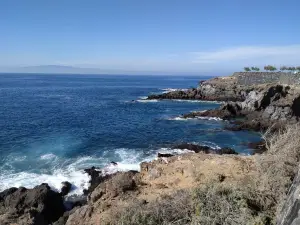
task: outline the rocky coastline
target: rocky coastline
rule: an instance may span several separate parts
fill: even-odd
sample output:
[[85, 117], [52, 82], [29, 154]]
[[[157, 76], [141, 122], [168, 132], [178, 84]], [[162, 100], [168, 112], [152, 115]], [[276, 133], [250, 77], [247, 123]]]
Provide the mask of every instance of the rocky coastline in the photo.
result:
[[[187, 149], [191, 152], [180, 155], [165, 154], [159, 153], [157, 159], [151, 162], [145, 162], [140, 165], [140, 171], [119, 172], [109, 175], [103, 175], [100, 168], [93, 167], [84, 170], [91, 177], [89, 189], [84, 192], [82, 197], [71, 199], [66, 197], [71, 189], [71, 183], [63, 182], [60, 193], [54, 191], [46, 184], [42, 184], [32, 189], [21, 188], [10, 188], [0, 193], [0, 224], [74, 225], [111, 224], [143, 224], [139, 218], [139, 223], [133, 223], [132, 218], [124, 218], [125, 211], [132, 213], [130, 209], [141, 208], [145, 213], [150, 211], [153, 204], [166, 204], [166, 198], [172, 204], [174, 193], [186, 192], [196, 187], [206, 187], [211, 184], [228, 188], [236, 187], [235, 192], [242, 187], [257, 187], [256, 192], [265, 200], [270, 198], [270, 205], [266, 206], [249, 196], [245, 197], [249, 217], [244, 219], [262, 222], [256, 224], [275, 224], [276, 214], [279, 206], [273, 203], [284, 199], [277, 197], [277, 193], [269, 194], [269, 191], [273, 188], [287, 192], [288, 187], [295, 176], [294, 168], [288, 168], [283, 181], [278, 185], [276, 181], [265, 188], [260, 180], [267, 179], [268, 168], [278, 169], [278, 156], [268, 150], [266, 142], [250, 143], [251, 148], [255, 149], [252, 155], [240, 155], [232, 149], [224, 148], [217, 150], [208, 147], [185, 143], [175, 146], [176, 149]], [[197, 88], [170, 92], [157, 95], [150, 95], [147, 99], [175, 99], [217, 101], [224, 102], [219, 108], [198, 112], [188, 112], [181, 117], [186, 118], [217, 117], [230, 122], [225, 128], [233, 130], [246, 130], [265, 131], [270, 128], [272, 133], [286, 125], [296, 123], [300, 115], [300, 88], [296, 86], [272, 83], [249, 86], [239, 85], [234, 76], [229, 77], [222, 77], [200, 82]], [[189, 224], [192, 220], [196, 224], [208, 224], [210, 220], [200, 221], [192, 216], [184, 221], [175, 224]], [[160, 219], [150, 224], [163, 224]], [[177, 218], [170, 218], [171, 222]], [[188, 215], [192, 212], [184, 212]]]
[[155, 95], [150, 95], [147, 99], [157, 99], [161, 100], [168, 99], [184, 99], [195, 100], [216, 101], [225, 102], [218, 108], [205, 111], [193, 112], [182, 115], [183, 118], [212, 117], [216, 117], [230, 121], [232, 126], [227, 126], [228, 129], [237, 130], [248, 130], [263, 131], [269, 128], [269, 127], [280, 128], [282, 123], [284, 124], [297, 122], [300, 115], [300, 89], [299, 85], [287, 85], [276, 83], [278, 82], [246, 86], [238, 84], [236, 77], [230, 76], [232, 77], [224, 77], [214, 78], [210, 80], [200, 82], [199, 86], [185, 91], [175, 91], [167, 93]]

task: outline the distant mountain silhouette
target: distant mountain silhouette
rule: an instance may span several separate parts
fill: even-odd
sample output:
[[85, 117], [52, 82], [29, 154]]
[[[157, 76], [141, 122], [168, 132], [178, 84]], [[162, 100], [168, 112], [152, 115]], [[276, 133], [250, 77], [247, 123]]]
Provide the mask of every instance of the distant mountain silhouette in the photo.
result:
[[[203, 76], [203, 74], [199, 74], [198, 72], [190, 72], [186, 73], [182, 72], [174, 72], [152, 71], [135, 71], [111, 69], [91, 68], [78, 67], [62, 65], [39, 65], [35, 66], [13, 67], [0, 68], [0, 73], [30, 73], [53, 74], [107, 74], [134, 75], [189, 75], [199, 75]], [[210, 74], [205, 74], [208, 75], [212, 75]]]

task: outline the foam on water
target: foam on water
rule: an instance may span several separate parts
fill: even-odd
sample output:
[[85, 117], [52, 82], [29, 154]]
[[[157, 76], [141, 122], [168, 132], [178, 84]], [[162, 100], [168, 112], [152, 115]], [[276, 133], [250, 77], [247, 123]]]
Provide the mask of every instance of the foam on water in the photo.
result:
[[145, 103], [154, 103], [159, 101], [156, 99], [139, 99], [135, 101], [138, 101], [136, 102]]
[[40, 159], [45, 160], [52, 160], [57, 158], [57, 156], [51, 153], [50, 153], [48, 154], [47, 154], [40, 156]]
[[201, 100], [197, 100], [181, 99], [170, 99], [170, 100], [178, 102], [183, 102], [198, 103], [205, 103], [210, 104], [208, 103], [215, 104], [222, 104], [222, 102], [218, 101], [213, 101]]
[[209, 120], [220, 121], [224, 120], [218, 117], [203, 117], [199, 116], [195, 118], [198, 118], [196, 119]]
[[[161, 148], [150, 151], [152, 153], [146, 155], [137, 149], [119, 148], [121, 149], [115, 149], [114, 153], [117, 165], [110, 163], [108, 159], [100, 158], [89, 156], [83, 157], [79, 157], [66, 166], [60, 165], [55, 166], [50, 173], [45, 173], [25, 172], [9, 173], [8, 171], [0, 174], [0, 179], [2, 183], [0, 187], [0, 192], [11, 187], [21, 187], [32, 188], [43, 183], [48, 183], [51, 188], [56, 191], [60, 191], [63, 181], [69, 181], [72, 185], [72, 189], [69, 195], [81, 195], [84, 189], [87, 189], [89, 185], [89, 181], [90, 177], [85, 173], [83, 169], [93, 166], [100, 167], [103, 174], [112, 174], [118, 171], [140, 170], [140, 162], [149, 161], [157, 159], [157, 153], [168, 153], [177, 155], [187, 153], [194, 152], [186, 149], [181, 149]], [[40, 156], [40, 161], [53, 161], [53, 159], [60, 160], [56, 155], [51, 153]], [[206, 145], [219, 150], [219, 146], [213, 143], [204, 143], [203, 141], [202, 145]]]
[[222, 121], [223, 119], [216, 117], [204, 117], [198, 116], [191, 118], [185, 118], [181, 116], [177, 116], [179, 117], [169, 118], [167, 119], [170, 120], [183, 121], [194, 120], [198, 120], [196, 119], [203, 120], [218, 121]]
[[56, 191], [60, 190], [62, 186], [61, 183], [64, 181], [69, 181], [72, 185], [72, 190], [70, 194], [77, 194], [79, 195], [83, 193], [83, 189], [87, 189], [89, 179], [88, 175], [81, 171], [73, 169], [74, 170], [54, 170], [52, 174], [42, 174], [26, 172], [21, 172], [13, 174], [0, 175], [0, 178], [2, 182], [2, 186], [0, 188], [1, 191], [11, 187], [21, 187], [32, 188], [43, 183], [48, 183], [51, 188]]

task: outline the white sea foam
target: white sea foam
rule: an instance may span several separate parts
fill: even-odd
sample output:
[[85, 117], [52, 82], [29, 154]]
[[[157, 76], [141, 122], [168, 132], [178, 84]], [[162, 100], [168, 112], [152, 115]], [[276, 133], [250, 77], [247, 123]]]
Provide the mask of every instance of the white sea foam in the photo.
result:
[[164, 91], [161, 93], [167, 93], [175, 91], [186, 91], [189, 89], [182, 89], [168, 88], [163, 88], [165, 89], [160, 89]]
[[147, 100], [148, 96], [142, 96], [138, 98], [141, 100]]
[[139, 99], [135, 101], [138, 101], [136, 102], [145, 103], [154, 103], [159, 101], [156, 99]]
[[[88, 188], [89, 182], [89, 176], [82, 170], [85, 168], [89, 168], [97, 162], [101, 165], [102, 160], [97, 158], [89, 157], [80, 157], [73, 162], [66, 166], [59, 165], [53, 166], [53, 170], [48, 173], [40, 173], [32, 172], [28, 171], [24, 172], [11, 173], [7, 171], [0, 174], [0, 179], [2, 184], [0, 187], [0, 191], [4, 190], [11, 187], [21, 187], [32, 188], [43, 183], [48, 183], [51, 188], [56, 191], [60, 191], [63, 181], [69, 181], [72, 185], [72, 189], [69, 195], [81, 195], [84, 189]], [[53, 154], [45, 154], [40, 157], [41, 161], [49, 162], [55, 159], [59, 160], [57, 156]]]
[[177, 116], [179, 117], [168, 118], [168, 120], [184, 121], [193, 120], [203, 120], [218, 121], [222, 121], [223, 119], [216, 117], [208, 117], [198, 116], [189, 118], [185, 118], [181, 116]]
[[216, 143], [208, 141], [202, 141], [201, 143], [195, 142], [192, 143], [194, 144], [207, 146], [211, 148], [217, 150], [222, 148], [216, 144]]
[[47, 154], [40, 156], [40, 159], [45, 160], [52, 160], [57, 158], [57, 156], [51, 153], [50, 153], [48, 154]]
[[217, 121], [221, 121], [224, 120], [218, 117], [206, 117], [198, 116], [195, 118], [203, 120], [212, 120]]
[[7, 175], [0, 175], [0, 178], [2, 182], [0, 189], [3, 190], [12, 187], [20, 187], [22, 186], [27, 188], [31, 188], [42, 183], [48, 183], [50, 187], [54, 190], [59, 191], [62, 187], [61, 183], [64, 181], [69, 181], [72, 185], [72, 190], [70, 194], [82, 194], [84, 189], [88, 187], [88, 183], [89, 179], [88, 175], [81, 171], [72, 170], [68, 171], [64, 170], [56, 170], [51, 174], [41, 174], [26, 172], [21, 172], [13, 174]]
[[[109, 157], [100, 158], [89, 156], [77, 158], [71, 163], [66, 166], [62, 166], [60, 163], [53, 167], [53, 171], [46, 173], [39, 174], [39, 173], [27, 171], [23, 172], [10, 173], [9, 171], [3, 172], [0, 175], [0, 179], [2, 184], [0, 187], [0, 192], [11, 187], [21, 187], [32, 188], [43, 183], [48, 183], [51, 188], [56, 191], [60, 191], [63, 181], [69, 181], [72, 185], [72, 189], [69, 195], [81, 195], [84, 189], [88, 189], [90, 177], [85, 173], [83, 169], [93, 166], [100, 167], [102, 172], [105, 174], [111, 174], [117, 172], [117, 171], [140, 170], [140, 163], [144, 161], [149, 161], [157, 159], [157, 153], [161, 153], [180, 154], [187, 153], [192, 151], [185, 149], [180, 149], [162, 148], [150, 151], [152, 153], [147, 155], [137, 149], [120, 148], [113, 151], [116, 165], [109, 163]], [[51, 153], [40, 156], [40, 161], [53, 161], [55, 158], [59, 163], [60, 159], [55, 155]], [[214, 148], [218, 148], [218, 146], [211, 143], [202, 143], [203, 145], [207, 145]], [[66, 162], [62, 164], [69, 163]]]
[[170, 100], [178, 102], [182, 102], [197, 103], [203, 103], [210, 104], [208, 103], [217, 104], [222, 104], [222, 102], [218, 101], [211, 101], [201, 100], [197, 100], [181, 99], [170, 99]]
[[186, 153], [190, 153], [193, 152], [191, 153], [195, 152], [187, 149], [174, 149], [166, 148], [162, 148], [157, 151], [160, 153], [164, 153], [164, 154], [166, 153], [178, 155]]
[[179, 116], [178, 117], [168, 118], [168, 120], [173, 120], [180, 121], [184, 121], [192, 119], [193, 118], [186, 118]]

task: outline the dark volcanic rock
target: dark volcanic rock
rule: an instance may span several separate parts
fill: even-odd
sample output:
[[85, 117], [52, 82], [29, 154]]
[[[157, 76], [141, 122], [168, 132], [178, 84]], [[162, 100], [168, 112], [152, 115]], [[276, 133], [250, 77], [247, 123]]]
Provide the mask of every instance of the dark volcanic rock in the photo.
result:
[[157, 157], [158, 155], [158, 158], [165, 157], [170, 157], [175, 156], [173, 154], [163, 153], [158, 153]]
[[261, 154], [265, 152], [266, 151], [267, 151], [266, 145], [265, 141], [261, 141], [257, 142], [254, 142], [248, 143], [248, 147], [252, 149], [252, 154]]
[[194, 144], [186, 143], [182, 143], [184, 144], [180, 144], [173, 147], [173, 149], [185, 149], [193, 151], [196, 153], [202, 152], [206, 153], [210, 153], [211, 149], [210, 147], [206, 146], [202, 146]]
[[240, 103], [233, 102], [229, 102], [222, 105], [222, 106], [216, 109], [207, 110], [205, 111], [193, 112], [186, 114], [183, 115], [183, 118], [188, 118], [207, 117], [213, 117], [220, 118], [224, 120], [228, 120], [233, 118], [240, 117], [244, 116], [246, 112], [243, 111], [241, 107]]
[[207, 81], [203, 81], [199, 83], [199, 87], [189, 89], [185, 91], [181, 90], [155, 95], [150, 95], [147, 99], [184, 99], [189, 100], [191, 99], [196, 100], [219, 101], [244, 101], [247, 93], [253, 89], [243, 86], [237, 85], [236, 81], [234, 77], [227, 77], [225, 78], [217, 78], [211, 79]]
[[226, 154], [232, 154], [237, 155], [238, 154], [234, 149], [227, 147], [223, 148], [222, 148], [218, 150], [216, 150], [216, 153], [221, 155]]
[[64, 196], [68, 194], [71, 190], [72, 184], [70, 182], [66, 181], [62, 182], [62, 184], [63, 185], [61, 189], [61, 192], [60, 192], [62, 196]]
[[219, 150], [214, 149], [207, 146], [195, 145], [197, 144], [182, 143], [184, 144], [177, 145], [172, 148], [175, 149], [187, 149], [195, 152], [196, 153], [202, 152], [208, 154], [221, 154], [219, 155], [226, 154], [239, 154], [234, 150], [232, 149], [227, 147], [219, 149]]
[[59, 193], [52, 191], [47, 184], [42, 184], [32, 189], [28, 189], [21, 187], [17, 189], [11, 188], [1, 193], [0, 206], [0, 224], [9, 224], [13, 223], [20, 224], [32, 224], [47, 225], [55, 221], [62, 216], [65, 210], [62, 197]]
[[299, 117], [300, 117], [300, 96], [296, 98], [295, 98], [292, 105], [292, 111], [294, 116]]
[[102, 174], [101, 170], [98, 169], [100, 168], [93, 167], [83, 170], [91, 177], [90, 182], [89, 180], [90, 185], [88, 189], [89, 190], [84, 190], [84, 194], [87, 195], [87, 194], [92, 192], [99, 184], [105, 180], [105, 178]]

